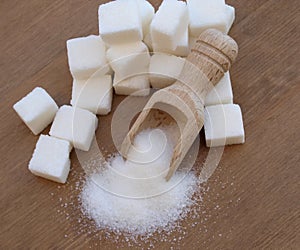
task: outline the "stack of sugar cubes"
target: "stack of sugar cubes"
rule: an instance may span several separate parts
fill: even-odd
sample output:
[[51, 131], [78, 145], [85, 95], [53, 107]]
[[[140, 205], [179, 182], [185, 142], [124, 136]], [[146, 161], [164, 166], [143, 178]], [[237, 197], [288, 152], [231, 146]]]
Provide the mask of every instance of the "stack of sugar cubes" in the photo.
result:
[[150, 84], [148, 75], [148, 71], [150, 60], [150, 55], [148, 47], [143, 41], [146, 34], [149, 33], [149, 27], [154, 15], [154, 8], [147, 0], [117, 0], [99, 6], [98, 14], [99, 18], [99, 32], [102, 39], [108, 48], [106, 54], [107, 59], [114, 72], [113, 86], [116, 94], [123, 95], [127, 95], [144, 96], [150, 94]]
[[[111, 110], [114, 89], [115, 94], [126, 95], [144, 96], [150, 94], [150, 87], [157, 89], [169, 86], [175, 82], [180, 73], [187, 56], [201, 32], [209, 28], [215, 28], [227, 33], [233, 24], [235, 12], [233, 7], [226, 5], [224, 0], [187, 0], [186, 2], [174, 0], [163, 0], [156, 14], [152, 5], [147, 0], [117, 0], [100, 5], [98, 10], [99, 24], [99, 35], [92, 35], [85, 37], [74, 38], [67, 41], [67, 52], [70, 71], [73, 78], [73, 84], [70, 105], [65, 105], [59, 108], [55, 102], [45, 90], [38, 87], [14, 105], [15, 111], [35, 135], [40, 133], [53, 121], [49, 135], [41, 135], [38, 141], [28, 168], [34, 174], [61, 183], [65, 183], [70, 169], [69, 153], [73, 147], [88, 152], [98, 125], [98, 119], [96, 115], [107, 115]], [[244, 142], [244, 134], [242, 116], [239, 106], [233, 104], [233, 97], [229, 73], [226, 73], [220, 82], [208, 95], [206, 99], [205, 122], [205, 131], [207, 146], [217, 146]]]

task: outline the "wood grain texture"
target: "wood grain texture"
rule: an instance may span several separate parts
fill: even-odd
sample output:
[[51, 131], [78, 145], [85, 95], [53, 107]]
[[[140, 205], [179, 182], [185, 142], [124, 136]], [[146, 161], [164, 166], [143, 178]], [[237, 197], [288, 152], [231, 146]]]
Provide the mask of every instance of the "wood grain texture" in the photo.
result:
[[[239, 56], [231, 71], [235, 103], [241, 104], [243, 112], [246, 135], [246, 144], [226, 147], [220, 165], [205, 187], [210, 189], [203, 194], [203, 213], [195, 227], [191, 227], [189, 219], [182, 224], [187, 227], [186, 237], [179, 243], [159, 242], [155, 245], [159, 249], [168, 249], [172, 246], [176, 249], [300, 249], [300, 201], [299, 197], [300, 135], [300, 94], [299, 55], [300, 25], [299, 14], [300, 2], [296, 0], [240, 1], [229, 1], [236, 9], [237, 17], [230, 34], [239, 43]], [[44, 87], [52, 95], [59, 105], [68, 103], [71, 95], [71, 77], [68, 70], [65, 42], [69, 38], [98, 33], [97, 6], [105, 1], [54, 0], [52, 1], [40, 0], [19, 1], [15, 0], [1, 0], [0, 5], [0, 111], [1, 115], [0, 132], [1, 174], [0, 178], [1, 198], [0, 213], [1, 218], [0, 243], [1, 249], [53, 248], [60, 249], [68, 249], [95, 247], [103, 249], [114, 249], [118, 244], [103, 238], [104, 233], [90, 232], [77, 219], [81, 213], [76, 208], [78, 191], [73, 186], [82, 170], [74, 151], [71, 156], [72, 168], [68, 184], [63, 186], [35, 177], [26, 169], [38, 137], [32, 135], [12, 109], [12, 105], [36, 86]], [[98, 143], [108, 151], [114, 151], [109, 125], [113, 115], [100, 118], [100, 125], [97, 133]], [[195, 168], [201, 165], [207, 154], [207, 150], [202, 144]], [[123, 98], [118, 96], [114, 101], [114, 111]], [[62, 207], [65, 201], [74, 201], [74, 206]], [[159, 6], [159, 1], [153, 1], [155, 6]], [[118, 245], [126, 249], [126, 243]], [[175, 233], [169, 237], [176, 237]]]

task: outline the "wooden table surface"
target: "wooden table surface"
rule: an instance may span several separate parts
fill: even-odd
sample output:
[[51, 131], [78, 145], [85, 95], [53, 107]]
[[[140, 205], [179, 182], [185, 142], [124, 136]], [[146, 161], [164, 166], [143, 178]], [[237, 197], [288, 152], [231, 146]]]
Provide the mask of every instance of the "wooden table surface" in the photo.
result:
[[[299, 0], [238, 0], [227, 1], [236, 8], [236, 21], [230, 33], [238, 42], [240, 50], [238, 59], [231, 71], [234, 94], [234, 102], [242, 106], [246, 136], [246, 144], [226, 147], [219, 167], [205, 186], [207, 190], [203, 195], [202, 207], [206, 214], [200, 215], [199, 223], [194, 227], [190, 226], [191, 219], [183, 223], [187, 228], [187, 235], [178, 243], [156, 242], [155, 247], [159, 249], [179, 248], [186, 249], [251, 249], [255, 248], [292, 249], [300, 249], [300, 181], [299, 177], [300, 157], [300, 90], [299, 61], [300, 21], [299, 14], [300, 4]], [[74, 189], [74, 184], [82, 174], [75, 152], [71, 153], [72, 167], [68, 185], [60, 185], [34, 176], [28, 171], [27, 166], [38, 137], [31, 134], [13, 110], [12, 105], [36, 86], [44, 87], [60, 105], [69, 103], [72, 79], [68, 71], [65, 43], [68, 38], [98, 33], [97, 6], [105, 1], [53, 0], [29, 0], [25, 1], [9, 0], [0, 0], [0, 115], [0, 133], [1, 173], [0, 178], [1, 198], [0, 213], [1, 217], [0, 242], [0, 249], [54, 248], [63, 249], [96, 247], [103, 249], [113, 249], [118, 246], [126, 248], [127, 244], [123, 242], [117, 243], [110, 239], [105, 239], [104, 232], [91, 232], [87, 222], [78, 222], [80, 212], [76, 205], [78, 190]], [[96, 136], [103, 147], [111, 144], [110, 125], [111, 115], [100, 118], [100, 126]], [[199, 167], [207, 150], [202, 144], [201, 153], [195, 167]], [[118, 96], [114, 101], [114, 110], [122, 98]], [[155, 6], [159, 6], [159, 1], [152, 1]], [[174, 232], [169, 239], [177, 236]], [[73, 200], [75, 205], [69, 205]]]

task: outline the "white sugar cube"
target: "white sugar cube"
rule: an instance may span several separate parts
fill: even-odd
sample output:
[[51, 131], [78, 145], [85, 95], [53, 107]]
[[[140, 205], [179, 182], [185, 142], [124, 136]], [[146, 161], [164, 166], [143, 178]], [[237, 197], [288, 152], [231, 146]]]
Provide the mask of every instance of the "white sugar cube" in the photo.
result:
[[119, 77], [124, 78], [130, 77], [135, 75], [144, 73], [148, 72], [148, 70], [150, 59], [150, 55], [147, 46], [142, 42], [134, 42], [136, 43], [131, 43], [120, 45], [110, 47], [107, 51], [107, 57], [112, 68]]
[[225, 8], [225, 14], [226, 24], [226, 28], [225, 33], [228, 33], [231, 28], [233, 23], [235, 19], [235, 8], [229, 5], [226, 5]]
[[112, 45], [141, 41], [143, 37], [142, 25], [142, 21], [139, 12], [137, 4], [133, 1], [112, 1], [105, 4], [101, 4], [98, 11], [99, 21], [99, 31], [100, 35], [105, 43]]
[[193, 37], [198, 37], [205, 30], [210, 28], [214, 28], [219, 30], [224, 33], [228, 33], [229, 30], [233, 22], [234, 18], [234, 8], [230, 6], [226, 5], [224, 1], [215, 0], [211, 1], [201, 0], [187, 0], [187, 4], [189, 12], [190, 23], [189, 24], [190, 32]]
[[154, 88], [163, 88], [168, 86], [175, 82], [178, 78], [179, 74], [180, 74], [184, 64], [185, 60], [183, 58], [171, 55], [163, 54], [159, 54], [157, 53], [152, 56], [150, 61], [149, 70], [149, 74], [151, 85]]
[[106, 59], [106, 49], [105, 45], [100, 37], [93, 35], [89, 35], [91, 36], [71, 39], [67, 41], [67, 45], [68, 59], [70, 70], [73, 77], [77, 79], [85, 79], [89, 78], [92, 74], [96, 72], [103, 75], [109, 73], [110, 69]]
[[208, 93], [206, 97], [205, 104], [207, 106], [221, 104], [228, 104], [233, 103], [233, 96], [231, 83], [230, 76], [229, 72], [227, 72], [217, 85]]
[[169, 48], [165, 48], [160, 45], [160, 43], [154, 44], [153, 46], [153, 50], [154, 52], [158, 52], [170, 54], [172, 55], [186, 57], [189, 53], [189, 40], [188, 29], [187, 27], [184, 33], [178, 41], [176, 45], [176, 48], [173, 50]]
[[132, 77], [126, 78], [120, 78], [119, 76], [115, 75], [114, 79], [113, 84], [115, 91], [116, 94], [121, 95], [145, 96], [149, 95], [150, 91], [150, 86], [149, 79], [147, 75], [140, 75]]
[[221, 105], [209, 106], [205, 108], [205, 119], [204, 124], [206, 144], [209, 147], [213, 147], [227, 145], [236, 144], [240, 144], [245, 142], [244, 128], [243, 125], [242, 113], [239, 105], [233, 104], [227, 104]]
[[147, 46], [150, 52], [151, 51], [152, 53], [153, 49], [152, 44], [151, 34], [149, 33], [147, 33], [144, 37], [143, 41]]
[[29, 170], [35, 175], [57, 182], [61, 183], [65, 183], [67, 179], [70, 169], [70, 163], [69, 154], [72, 148], [70, 143], [67, 141], [45, 135], [41, 135], [37, 143], [33, 154], [29, 164]]
[[71, 105], [75, 107], [79, 107], [80, 108], [89, 110], [95, 114], [104, 115], [108, 114], [111, 110], [113, 89], [112, 86], [112, 80], [110, 75], [101, 76], [93, 75], [89, 79], [85, 80], [78, 80], [74, 79], [73, 81], [72, 96]]
[[[144, 36], [149, 33], [150, 28], [150, 24], [153, 18], [154, 14], [155, 11], [153, 6], [148, 1], [144, 0], [135, 0], [135, 1], [137, 4], [140, 16], [142, 22], [143, 34]], [[127, 1], [129, 0], [124, 0]]]
[[182, 37], [188, 26], [189, 19], [187, 7], [185, 2], [181, 1], [176, 1], [164, 0], [155, 15], [152, 21], [150, 26], [150, 30], [152, 41], [153, 47], [158, 46], [162, 48], [168, 48], [171, 50], [175, 50], [177, 46], [178, 42]]
[[174, 55], [185, 57], [188, 56], [189, 52], [189, 35], [188, 28], [187, 28], [183, 35], [180, 39], [174, 52]]
[[67, 140], [72, 143], [72, 145], [76, 148], [84, 151], [88, 151], [90, 147], [98, 121], [97, 117], [92, 113], [90, 111], [65, 105], [59, 109], [56, 115], [50, 130], [49, 135], [62, 139]]
[[50, 95], [43, 89], [37, 86], [34, 90], [24, 97], [13, 106], [14, 109], [22, 120], [35, 135], [39, 134], [42, 130], [46, 128], [53, 120], [58, 109], [57, 105]]

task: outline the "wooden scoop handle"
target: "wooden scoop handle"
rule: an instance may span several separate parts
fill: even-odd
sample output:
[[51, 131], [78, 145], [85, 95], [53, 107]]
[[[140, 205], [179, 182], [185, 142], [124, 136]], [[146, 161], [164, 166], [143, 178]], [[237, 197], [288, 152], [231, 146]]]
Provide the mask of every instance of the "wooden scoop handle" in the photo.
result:
[[[210, 29], [203, 32], [198, 38], [194, 47], [188, 57], [184, 65], [181, 73], [177, 81], [171, 86], [163, 90], [165, 98], [169, 95], [173, 106], [185, 113], [188, 123], [182, 130], [181, 138], [176, 145], [174, 151], [169, 170], [166, 179], [169, 180], [180, 164], [203, 126], [204, 122], [204, 106], [206, 95], [220, 80], [229, 69], [235, 60], [238, 53], [238, 45], [232, 38], [214, 29]], [[185, 105], [189, 107], [190, 113], [184, 111]]]
[[238, 45], [232, 38], [214, 29], [208, 29], [202, 33], [197, 40], [196, 43], [187, 58], [182, 71], [176, 84], [181, 84], [188, 85], [199, 97], [204, 98], [207, 93], [214, 86], [215, 86], [229, 69], [236, 58], [238, 53]]
[[153, 127], [160, 126], [163, 122], [149, 119], [151, 110], [161, 110], [170, 116], [177, 125], [179, 129], [179, 136], [175, 147], [166, 179], [169, 180], [180, 164], [203, 126], [204, 122], [204, 102], [207, 94], [214, 85], [218, 83], [226, 71], [228, 71], [236, 57], [238, 52], [238, 47], [235, 41], [231, 38], [216, 30], [211, 29], [203, 32], [199, 37], [194, 48], [187, 58], [184, 65], [181, 73], [178, 79], [173, 85], [155, 92], [151, 97], [130, 130], [122, 143], [121, 150], [122, 155], [126, 158], [128, 151], [135, 136], [142, 128], [151, 125]]

